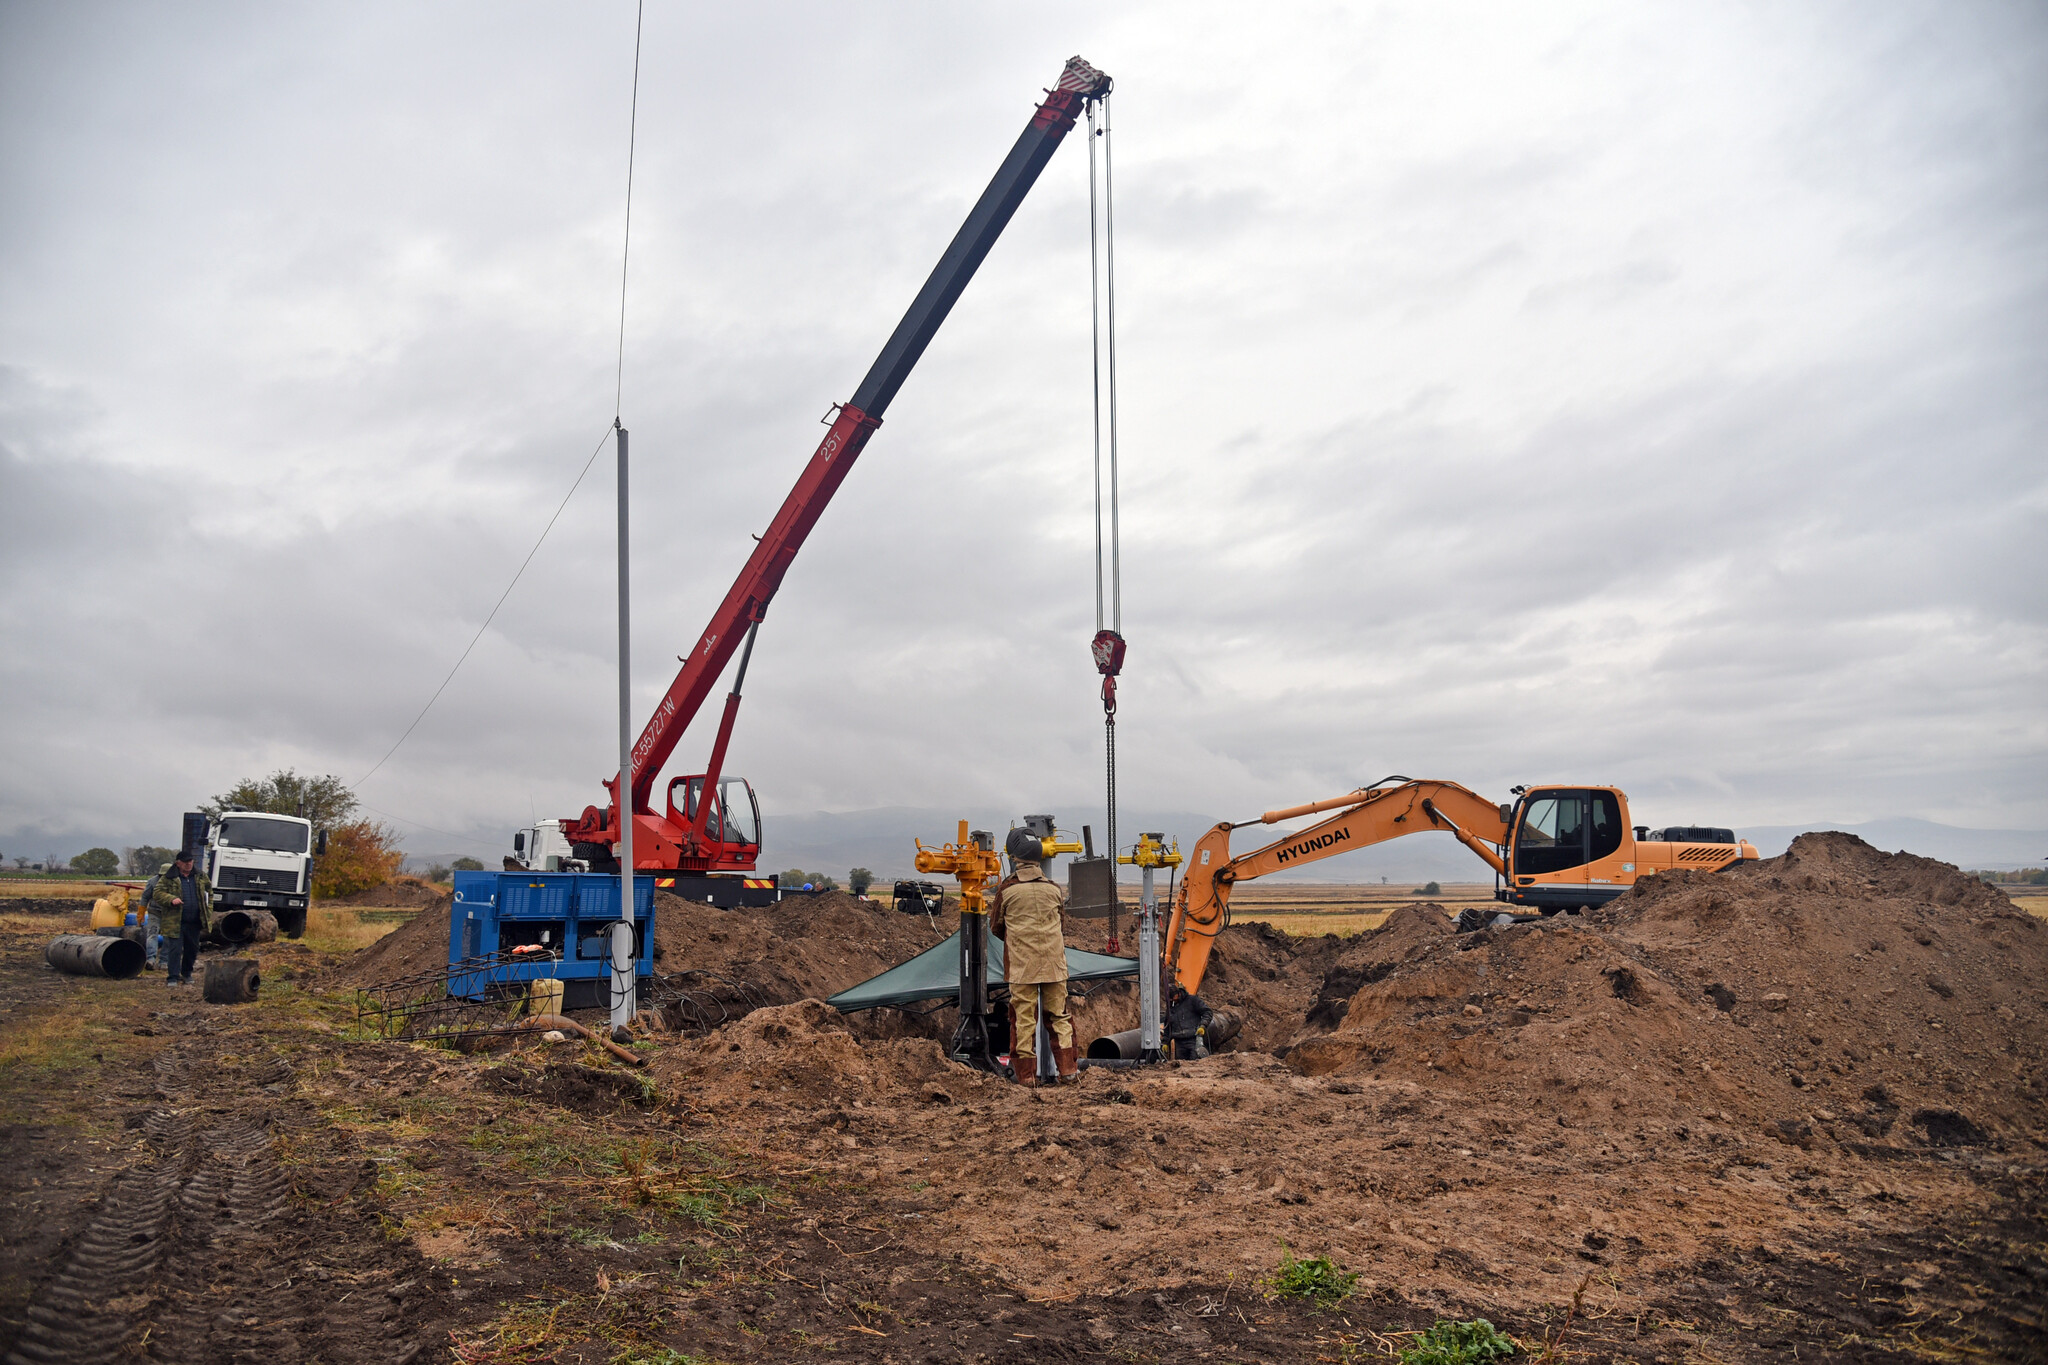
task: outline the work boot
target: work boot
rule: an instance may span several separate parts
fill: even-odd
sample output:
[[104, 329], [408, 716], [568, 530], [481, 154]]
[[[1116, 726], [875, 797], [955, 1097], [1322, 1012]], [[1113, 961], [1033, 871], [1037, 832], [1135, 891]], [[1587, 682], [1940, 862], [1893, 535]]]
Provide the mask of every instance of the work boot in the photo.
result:
[[1055, 1044], [1054, 1056], [1059, 1082], [1071, 1084], [1078, 1080], [1078, 1048], [1074, 1045], [1060, 1046]]
[[1033, 1054], [1013, 1054], [1011, 1061], [1013, 1075], [1017, 1084], [1028, 1087], [1035, 1087], [1040, 1083], [1037, 1074], [1037, 1060]]

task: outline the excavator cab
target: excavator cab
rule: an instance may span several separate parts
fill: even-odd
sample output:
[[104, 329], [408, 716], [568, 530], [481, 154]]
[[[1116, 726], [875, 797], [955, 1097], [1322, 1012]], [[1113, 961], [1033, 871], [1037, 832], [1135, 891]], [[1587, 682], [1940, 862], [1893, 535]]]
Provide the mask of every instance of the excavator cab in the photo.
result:
[[[706, 871], [743, 872], [754, 870], [759, 851], [761, 825], [755, 792], [743, 777], [720, 777], [717, 782], [717, 800], [705, 815], [703, 837], [711, 854]], [[668, 788], [668, 823], [679, 829], [694, 828], [704, 796], [705, 774], [674, 778]]]
[[1598, 788], [1541, 788], [1528, 791], [1513, 812], [1509, 900], [1547, 912], [1599, 905], [1626, 890], [1629, 881], [1610, 875], [1604, 864], [1627, 843], [1627, 810], [1618, 790]]

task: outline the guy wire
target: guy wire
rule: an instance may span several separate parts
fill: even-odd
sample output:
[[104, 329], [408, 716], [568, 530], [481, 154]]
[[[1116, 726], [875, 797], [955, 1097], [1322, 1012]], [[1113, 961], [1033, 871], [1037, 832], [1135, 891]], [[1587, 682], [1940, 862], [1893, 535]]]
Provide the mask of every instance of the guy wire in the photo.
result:
[[620, 416], [623, 378], [623, 350], [625, 335], [627, 295], [627, 277], [630, 255], [630, 231], [633, 179], [637, 134], [637, 88], [640, 63], [642, 26], [644, 18], [644, 0], [640, 0], [636, 13], [635, 49], [629, 122], [628, 174], [626, 187], [624, 235], [622, 254], [620, 316], [618, 334], [617, 378], [615, 389], [615, 424]]
[[628, 175], [626, 193], [624, 242], [622, 248], [621, 294], [615, 389], [615, 416], [567, 491], [492, 608], [446, 676], [402, 734], [369, 771], [349, 785], [352, 791], [381, 769], [416, 728], [468, 658], [526, 570], [618, 424], [623, 382], [623, 351], [625, 332], [627, 271], [629, 263], [631, 202], [637, 134], [637, 90], [645, 0], [641, 1], [636, 13], [635, 49], [629, 123]]

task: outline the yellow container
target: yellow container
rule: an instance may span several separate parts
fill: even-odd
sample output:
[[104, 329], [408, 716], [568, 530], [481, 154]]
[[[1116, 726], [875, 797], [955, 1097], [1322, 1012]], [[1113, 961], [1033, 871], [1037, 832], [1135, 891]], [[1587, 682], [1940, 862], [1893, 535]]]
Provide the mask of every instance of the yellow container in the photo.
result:
[[95, 901], [91, 918], [91, 928], [96, 931], [103, 928], [119, 929], [124, 926], [130, 906], [130, 890], [125, 887], [116, 887], [106, 896]]
[[537, 979], [531, 983], [527, 998], [527, 1012], [529, 1016], [561, 1014], [564, 995], [564, 985], [559, 979]]

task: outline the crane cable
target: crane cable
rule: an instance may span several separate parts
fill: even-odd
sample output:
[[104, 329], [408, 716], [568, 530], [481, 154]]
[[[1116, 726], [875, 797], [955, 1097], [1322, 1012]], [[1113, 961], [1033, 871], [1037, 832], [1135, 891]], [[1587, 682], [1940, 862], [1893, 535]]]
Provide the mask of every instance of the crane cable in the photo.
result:
[[[1092, 365], [1094, 412], [1095, 575], [1096, 632], [1090, 648], [1103, 679], [1101, 697], [1104, 708], [1107, 838], [1110, 861], [1111, 889], [1107, 950], [1114, 955], [1119, 949], [1117, 873], [1115, 716], [1116, 686], [1126, 647], [1121, 631], [1119, 481], [1115, 326], [1113, 194], [1109, 102], [1109, 91], [1088, 102]], [[1109, 524], [1108, 619], [1105, 623], [1103, 500], [1102, 467], [1106, 371], [1109, 466]], [[1099, 176], [1097, 168], [1097, 142], [1101, 151]]]

